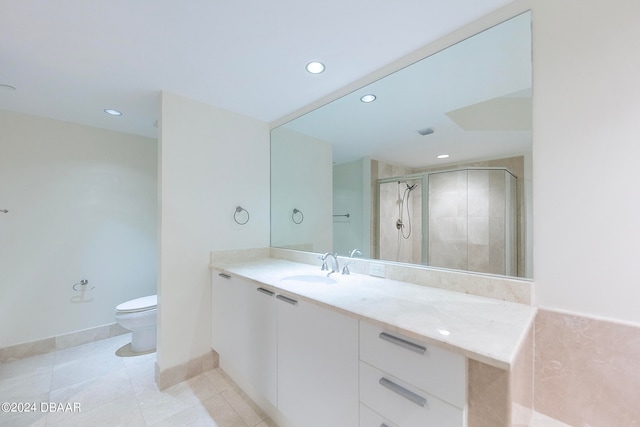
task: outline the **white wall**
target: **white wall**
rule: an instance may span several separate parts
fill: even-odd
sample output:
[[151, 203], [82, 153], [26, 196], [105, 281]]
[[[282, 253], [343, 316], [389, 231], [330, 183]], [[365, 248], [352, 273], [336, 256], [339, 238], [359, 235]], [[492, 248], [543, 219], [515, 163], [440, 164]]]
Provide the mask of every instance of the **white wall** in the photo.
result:
[[595, 0], [544, 0], [535, 2], [533, 11], [534, 121], [533, 165], [534, 217], [534, 273], [537, 301], [540, 306], [632, 322], [640, 323], [640, 194], [640, 24], [640, 3], [636, 0], [617, 0], [610, 2]]
[[[8, 209], [9, 213], [0, 213], [0, 347], [41, 339], [115, 322], [114, 311], [116, 305], [127, 300], [155, 293], [157, 266], [156, 214], [157, 210], [156, 140], [0, 110], [0, 209]], [[94, 289], [83, 294], [73, 291], [72, 285], [85, 278]]]
[[370, 158], [366, 158], [333, 166], [333, 212], [339, 215], [350, 214], [349, 218], [336, 216], [333, 220], [333, 250], [343, 256], [348, 256], [353, 249], [359, 249], [363, 253], [359, 257], [370, 258], [371, 176]]
[[[271, 242], [273, 246], [320, 252], [331, 251], [333, 246], [332, 221], [332, 148], [330, 143], [284, 128], [274, 129], [271, 150], [272, 157], [271, 166], [271, 189], [271, 225], [272, 229]], [[301, 224], [295, 224], [292, 218], [293, 209], [299, 209], [305, 217], [296, 214], [293, 218]]]
[[[209, 251], [269, 246], [269, 128], [268, 124], [169, 93], [162, 93], [161, 131], [159, 160], [160, 174], [159, 190], [161, 207], [160, 232], [159, 315], [159, 336], [157, 362], [161, 370], [185, 363], [192, 359], [210, 351], [211, 321], [211, 295], [209, 261]], [[241, 227], [233, 221], [233, 213], [239, 204], [250, 212], [250, 221]]]

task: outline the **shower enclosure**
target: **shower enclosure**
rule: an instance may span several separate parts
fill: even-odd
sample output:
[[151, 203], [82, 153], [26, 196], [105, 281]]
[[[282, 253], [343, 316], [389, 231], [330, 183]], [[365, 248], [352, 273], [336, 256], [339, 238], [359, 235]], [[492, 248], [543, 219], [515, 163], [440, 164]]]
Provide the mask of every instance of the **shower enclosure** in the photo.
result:
[[374, 246], [378, 259], [495, 274], [517, 276], [518, 264], [516, 176], [505, 168], [466, 168], [461, 169], [432, 172], [381, 179], [377, 181], [378, 201], [376, 239]]

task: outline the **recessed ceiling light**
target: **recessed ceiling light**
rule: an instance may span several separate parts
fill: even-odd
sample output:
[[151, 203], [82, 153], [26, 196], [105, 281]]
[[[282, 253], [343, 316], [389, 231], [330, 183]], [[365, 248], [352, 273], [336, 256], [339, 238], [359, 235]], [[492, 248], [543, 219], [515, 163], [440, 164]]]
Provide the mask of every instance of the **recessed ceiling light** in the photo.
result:
[[15, 91], [16, 89], [15, 87], [7, 84], [0, 84], [0, 89], [10, 91]]
[[111, 115], [116, 116], [121, 116], [122, 114], [123, 113], [119, 111], [114, 109], [105, 109], [104, 112]]
[[325, 65], [320, 62], [315, 61], [311, 62], [306, 65], [306, 69], [309, 73], [316, 74], [322, 73], [325, 69]]
[[446, 154], [441, 154], [436, 157], [439, 159], [445, 159], [450, 157], [450, 155]]
[[375, 101], [377, 97], [373, 94], [367, 94], [365, 95], [364, 95], [360, 98], [361, 102], [365, 103], [369, 103]]

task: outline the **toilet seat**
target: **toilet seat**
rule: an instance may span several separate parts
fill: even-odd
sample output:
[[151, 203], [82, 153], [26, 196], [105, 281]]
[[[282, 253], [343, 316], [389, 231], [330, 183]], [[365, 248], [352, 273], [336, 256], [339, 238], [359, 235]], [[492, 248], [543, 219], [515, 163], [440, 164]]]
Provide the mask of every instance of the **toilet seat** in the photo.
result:
[[135, 313], [147, 311], [152, 310], [157, 308], [157, 295], [152, 295], [150, 296], [142, 297], [119, 304], [116, 308], [116, 314]]

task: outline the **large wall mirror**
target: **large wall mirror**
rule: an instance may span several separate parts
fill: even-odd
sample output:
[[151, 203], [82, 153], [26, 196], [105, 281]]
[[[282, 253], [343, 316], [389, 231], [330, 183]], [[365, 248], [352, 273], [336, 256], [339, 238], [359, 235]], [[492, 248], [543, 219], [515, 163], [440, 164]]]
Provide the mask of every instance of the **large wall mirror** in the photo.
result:
[[532, 139], [531, 91], [532, 80], [530, 12], [526, 12], [492, 27], [272, 130], [271, 139], [271, 246], [314, 252], [336, 252], [341, 255], [508, 276], [532, 278], [531, 201], [531, 161]]

